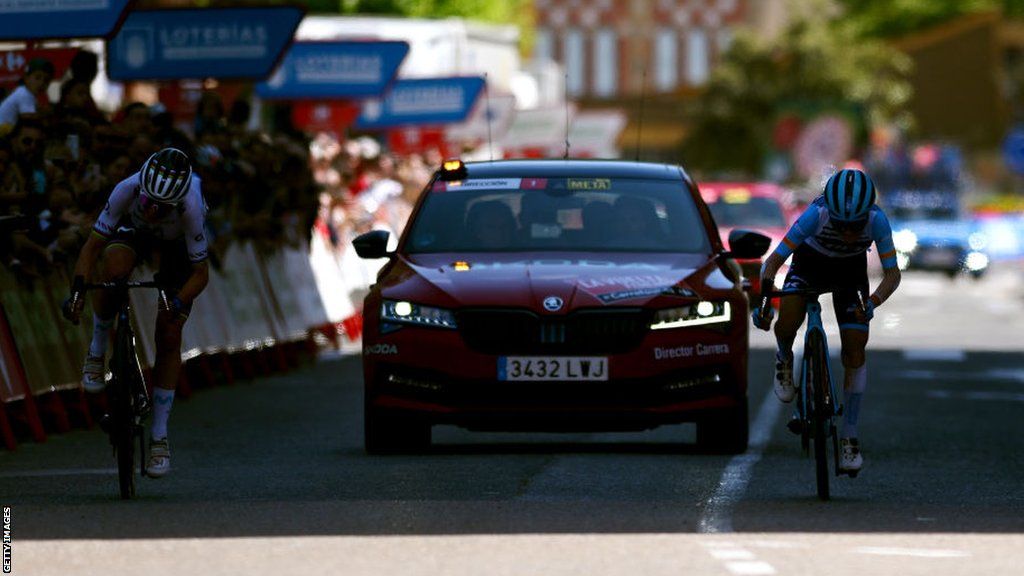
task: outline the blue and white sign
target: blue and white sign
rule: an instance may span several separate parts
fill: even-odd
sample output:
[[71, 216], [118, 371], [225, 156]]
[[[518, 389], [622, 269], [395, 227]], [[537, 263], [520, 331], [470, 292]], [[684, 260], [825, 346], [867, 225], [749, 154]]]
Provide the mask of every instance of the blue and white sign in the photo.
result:
[[280, 65], [268, 80], [257, 85], [256, 92], [263, 99], [286, 99], [331, 98], [354, 99], [381, 96], [394, 79], [402, 62], [409, 51], [409, 43], [402, 41], [386, 41], [374, 42], [345, 41], [341, 42], [301, 42], [293, 43]]
[[0, 40], [36, 40], [49, 39], [106, 37], [113, 33], [131, 0], [0, 0]]
[[1003, 147], [1004, 160], [1009, 168], [1017, 174], [1024, 174], [1024, 127], [1018, 126], [1011, 131], [1004, 140]]
[[263, 79], [267, 77], [292, 40], [295, 30], [303, 16], [303, 10], [296, 6], [258, 8], [186, 9], [132, 11], [120, 30], [107, 46], [108, 74], [113, 80], [165, 80], [199, 78]]
[[391, 89], [383, 99], [371, 99], [364, 102], [362, 111], [353, 128], [363, 130], [384, 129], [401, 126], [426, 125], [443, 125], [462, 121], [467, 117], [484, 86], [484, 79], [480, 77], [447, 77], [440, 78], [399, 80], [393, 84]]

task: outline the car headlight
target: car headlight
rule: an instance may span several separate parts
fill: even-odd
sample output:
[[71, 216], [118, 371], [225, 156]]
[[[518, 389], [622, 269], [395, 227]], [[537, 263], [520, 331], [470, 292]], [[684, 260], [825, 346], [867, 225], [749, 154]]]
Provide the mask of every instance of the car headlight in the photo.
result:
[[980, 252], [970, 252], [965, 259], [965, 265], [968, 270], [974, 272], [979, 272], [989, 266], [989, 260], [988, 256]]
[[651, 330], [666, 329], [695, 326], [728, 322], [731, 318], [731, 308], [729, 302], [720, 302], [702, 301], [691, 305], [661, 310], [656, 311], [651, 324]]
[[385, 321], [423, 326], [454, 329], [457, 327], [454, 314], [448, 310], [434, 307], [424, 306], [404, 301], [395, 301], [385, 300], [382, 305], [381, 318]]
[[908, 229], [903, 229], [896, 232], [892, 236], [895, 248], [900, 252], [907, 253], [912, 252], [917, 247], [918, 241], [917, 235], [912, 231]]

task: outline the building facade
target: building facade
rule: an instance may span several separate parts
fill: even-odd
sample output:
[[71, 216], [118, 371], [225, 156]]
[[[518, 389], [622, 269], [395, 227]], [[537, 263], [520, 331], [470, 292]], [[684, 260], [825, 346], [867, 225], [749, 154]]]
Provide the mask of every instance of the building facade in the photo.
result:
[[565, 68], [567, 97], [589, 99], [617, 99], [637, 96], [644, 84], [648, 93], [671, 93], [683, 88], [698, 88], [706, 83], [714, 66], [731, 41], [737, 27], [751, 24], [763, 14], [756, 0], [535, 0], [536, 32], [533, 54], [535, 59], [556, 61]]

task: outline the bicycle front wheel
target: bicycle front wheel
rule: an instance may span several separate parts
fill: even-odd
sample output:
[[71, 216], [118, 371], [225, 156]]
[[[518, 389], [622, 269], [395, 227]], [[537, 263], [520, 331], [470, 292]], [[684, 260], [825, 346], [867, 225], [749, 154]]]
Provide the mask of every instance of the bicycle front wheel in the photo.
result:
[[113, 379], [109, 388], [112, 397], [113, 417], [113, 441], [117, 462], [120, 494], [122, 499], [134, 498], [136, 489], [135, 482], [135, 440], [136, 428], [134, 420], [131, 379], [131, 368], [129, 355], [131, 351], [130, 334], [125, 327], [118, 326], [112, 363]]
[[826, 388], [828, 384], [828, 357], [822, 337], [819, 332], [814, 332], [808, 336], [808, 364], [809, 376], [806, 381], [811, 389], [814, 453], [815, 457], [817, 491], [818, 497], [822, 500], [829, 500], [830, 496], [828, 454], [830, 442], [827, 432], [830, 432], [830, 414], [826, 399]]

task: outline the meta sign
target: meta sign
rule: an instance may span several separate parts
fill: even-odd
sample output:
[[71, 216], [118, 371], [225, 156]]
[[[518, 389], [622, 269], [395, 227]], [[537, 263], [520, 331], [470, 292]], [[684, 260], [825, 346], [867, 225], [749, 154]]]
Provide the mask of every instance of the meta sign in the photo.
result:
[[409, 44], [403, 41], [360, 42], [354, 41], [338, 42], [294, 42], [278, 68], [268, 80], [257, 85], [256, 92], [263, 99], [356, 99], [382, 95], [396, 75], [400, 65], [409, 51]]
[[289, 45], [303, 14], [303, 9], [290, 6], [259, 8], [188, 9], [148, 10], [131, 12], [116, 36], [109, 42], [107, 47], [108, 75], [115, 80], [165, 80], [199, 78], [265, 79]]
[[467, 117], [484, 86], [484, 79], [480, 77], [449, 77], [439, 78], [398, 80], [382, 100], [371, 99], [364, 102], [360, 116], [353, 127], [362, 130], [385, 129], [402, 126], [429, 125], [443, 125], [462, 121]]
[[115, 30], [131, 0], [0, 0], [0, 40], [36, 40], [49, 39], [107, 37]]

